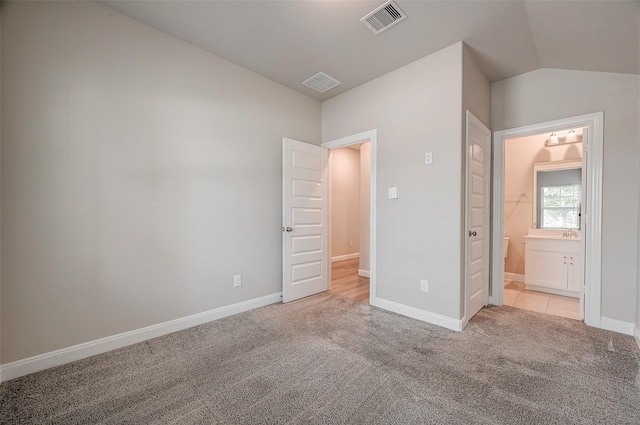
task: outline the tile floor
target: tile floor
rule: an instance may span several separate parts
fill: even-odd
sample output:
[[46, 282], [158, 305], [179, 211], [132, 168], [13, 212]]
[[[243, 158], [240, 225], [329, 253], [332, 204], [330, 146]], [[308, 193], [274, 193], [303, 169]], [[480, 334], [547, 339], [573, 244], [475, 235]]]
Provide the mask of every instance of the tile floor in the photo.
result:
[[554, 295], [536, 291], [526, 290], [524, 283], [512, 281], [505, 281], [503, 304], [514, 307], [573, 319], [580, 320], [579, 309], [579, 300], [576, 298]]

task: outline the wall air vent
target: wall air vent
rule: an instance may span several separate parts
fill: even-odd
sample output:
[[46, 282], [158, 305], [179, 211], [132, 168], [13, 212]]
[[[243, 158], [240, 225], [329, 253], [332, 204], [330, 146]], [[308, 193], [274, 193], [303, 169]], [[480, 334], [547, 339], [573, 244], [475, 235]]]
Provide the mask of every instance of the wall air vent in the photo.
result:
[[342, 83], [337, 80], [322, 72], [319, 73], [310, 78], [303, 82], [303, 84], [321, 93], [323, 93]]
[[366, 16], [361, 19], [361, 20], [373, 33], [377, 35], [393, 26], [403, 20], [407, 17], [393, 1], [388, 1]]

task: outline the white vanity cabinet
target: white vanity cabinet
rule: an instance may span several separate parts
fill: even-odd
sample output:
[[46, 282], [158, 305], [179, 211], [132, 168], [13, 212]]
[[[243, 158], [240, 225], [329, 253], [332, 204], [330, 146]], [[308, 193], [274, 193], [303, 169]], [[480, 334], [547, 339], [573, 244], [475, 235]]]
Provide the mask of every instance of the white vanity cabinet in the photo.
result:
[[524, 237], [526, 242], [525, 255], [525, 284], [527, 289], [578, 298], [580, 294], [583, 278], [583, 270], [581, 250], [581, 240], [572, 238], [566, 238], [535, 236], [528, 235]]

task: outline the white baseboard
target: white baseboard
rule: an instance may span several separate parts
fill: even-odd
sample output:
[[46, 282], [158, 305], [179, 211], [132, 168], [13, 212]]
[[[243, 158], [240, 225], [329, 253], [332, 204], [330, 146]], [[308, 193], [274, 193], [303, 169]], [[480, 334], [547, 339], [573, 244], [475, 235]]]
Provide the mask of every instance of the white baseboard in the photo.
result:
[[523, 283], [525, 282], [525, 276], [522, 274], [513, 273], [509, 272], [504, 272], [504, 280], [513, 281]]
[[601, 316], [600, 328], [603, 329], [616, 332], [627, 335], [634, 336], [635, 331], [635, 324], [631, 322], [626, 322], [615, 319], [607, 318], [609, 317]]
[[640, 351], [640, 326], [636, 326], [635, 329], [635, 333], [634, 337]]
[[332, 264], [334, 262], [351, 259], [358, 258], [359, 258], [359, 253], [351, 253], [353, 254], [348, 254], [332, 257], [331, 260]]
[[382, 309], [390, 311], [409, 317], [456, 331], [461, 331], [463, 328], [463, 320], [455, 319], [445, 316], [401, 304], [391, 301], [379, 298], [375, 298], [371, 304]]
[[370, 271], [368, 270], [360, 269], [359, 268], [358, 273], [359, 276], [369, 278], [370, 276]]
[[4, 382], [18, 377], [92, 356], [178, 331], [271, 304], [281, 302], [282, 298], [281, 292], [219, 308], [135, 330], [99, 339], [43, 354], [5, 364], [0, 366], [0, 382]]

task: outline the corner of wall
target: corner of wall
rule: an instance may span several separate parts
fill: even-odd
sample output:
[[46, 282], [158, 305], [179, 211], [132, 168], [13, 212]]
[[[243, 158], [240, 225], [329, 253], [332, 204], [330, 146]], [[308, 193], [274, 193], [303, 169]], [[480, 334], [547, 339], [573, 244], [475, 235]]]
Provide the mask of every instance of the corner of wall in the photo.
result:
[[470, 110], [486, 127], [491, 128], [491, 84], [484, 70], [480, 67], [473, 51], [467, 44], [463, 43], [463, 62], [462, 66], [463, 78], [462, 82], [463, 92], [463, 120], [465, 119], [466, 109]]
[[[466, 220], [466, 156], [467, 110], [472, 114], [488, 128], [490, 128], [491, 100], [491, 85], [488, 78], [475, 59], [472, 49], [465, 43], [461, 42], [462, 65], [461, 70], [461, 101], [462, 105], [461, 112], [462, 128], [461, 139], [462, 151], [460, 167], [462, 179], [461, 202], [461, 229], [465, 230]], [[465, 281], [466, 277], [465, 266], [465, 248], [467, 239], [462, 232], [460, 242], [461, 256], [460, 279], [461, 283], [460, 300], [460, 318], [465, 317]]]

